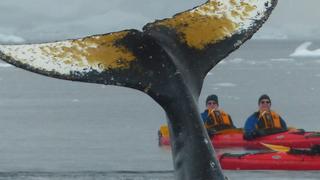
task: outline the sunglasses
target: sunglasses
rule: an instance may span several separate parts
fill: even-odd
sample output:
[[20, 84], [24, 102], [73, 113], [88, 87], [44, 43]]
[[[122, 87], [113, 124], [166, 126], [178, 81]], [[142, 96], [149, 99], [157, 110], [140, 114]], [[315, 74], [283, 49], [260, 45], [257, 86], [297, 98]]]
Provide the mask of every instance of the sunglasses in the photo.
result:
[[208, 102], [207, 105], [214, 105], [218, 103], [215, 102]]
[[260, 101], [260, 104], [270, 104], [272, 102], [268, 101]]

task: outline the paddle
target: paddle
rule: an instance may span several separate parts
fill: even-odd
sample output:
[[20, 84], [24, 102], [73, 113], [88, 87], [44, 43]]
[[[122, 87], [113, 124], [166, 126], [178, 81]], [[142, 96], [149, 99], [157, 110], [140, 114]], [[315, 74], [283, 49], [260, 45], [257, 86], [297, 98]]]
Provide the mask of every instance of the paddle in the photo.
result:
[[289, 153], [295, 155], [300, 155], [302, 154], [314, 156], [315, 155], [320, 155], [320, 145], [314, 145], [309, 149], [296, 149], [285, 146], [277, 145], [268, 144], [264, 143], [261, 143], [261, 144], [270, 149], [277, 152], [282, 152]]
[[281, 152], [288, 152], [292, 149], [290, 147], [279, 145], [275, 145], [263, 143], [261, 143], [262, 145], [274, 151]]
[[307, 132], [303, 129], [299, 128], [300, 129], [293, 127], [288, 127], [288, 130], [290, 134], [304, 134]]

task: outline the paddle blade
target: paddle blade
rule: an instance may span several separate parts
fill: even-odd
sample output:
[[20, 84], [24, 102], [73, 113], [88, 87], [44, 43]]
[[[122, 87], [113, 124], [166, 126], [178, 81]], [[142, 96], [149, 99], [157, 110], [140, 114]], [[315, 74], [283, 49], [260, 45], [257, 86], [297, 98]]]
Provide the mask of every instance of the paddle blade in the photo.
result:
[[274, 151], [281, 152], [289, 152], [291, 148], [286, 146], [276, 145], [269, 144], [263, 143], [261, 143], [262, 145]]

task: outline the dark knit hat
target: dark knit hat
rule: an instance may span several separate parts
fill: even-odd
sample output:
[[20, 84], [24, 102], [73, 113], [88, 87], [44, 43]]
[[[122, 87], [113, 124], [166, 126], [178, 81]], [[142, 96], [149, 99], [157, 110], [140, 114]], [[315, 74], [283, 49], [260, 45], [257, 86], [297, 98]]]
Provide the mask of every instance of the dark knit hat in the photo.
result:
[[261, 100], [266, 99], [270, 101], [271, 103], [271, 101], [270, 97], [266, 94], [264, 94], [260, 96], [258, 101], [258, 105], [261, 101]]
[[219, 104], [218, 100], [218, 96], [214, 94], [210, 95], [209, 95], [206, 100], [206, 105], [208, 102], [209, 101], [214, 101], [218, 104]]

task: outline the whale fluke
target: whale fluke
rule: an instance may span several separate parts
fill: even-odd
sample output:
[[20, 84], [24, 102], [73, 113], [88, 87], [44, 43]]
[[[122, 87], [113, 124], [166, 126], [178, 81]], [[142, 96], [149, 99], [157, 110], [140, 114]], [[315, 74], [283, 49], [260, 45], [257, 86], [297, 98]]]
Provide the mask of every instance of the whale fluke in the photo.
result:
[[130, 87], [144, 92], [158, 102], [167, 113], [176, 179], [181, 180], [221, 180], [225, 179], [198, 111], [198, 100], [205, 76], [216, 64], [250, 38], [259, 29], [269, 16], [278, 0], [210, 0], [197, 7], [177, 14], [170, 18], [155, 21], [144, 26], [142, 31], [131, 29], [105, 34], [91, 36], [83, 38], [49, 43], [18, 45], [0, 45], [0, 58], [14, 65], [24, 69], [51, 77], [75, 81]]

